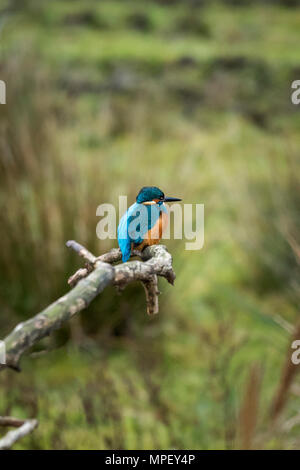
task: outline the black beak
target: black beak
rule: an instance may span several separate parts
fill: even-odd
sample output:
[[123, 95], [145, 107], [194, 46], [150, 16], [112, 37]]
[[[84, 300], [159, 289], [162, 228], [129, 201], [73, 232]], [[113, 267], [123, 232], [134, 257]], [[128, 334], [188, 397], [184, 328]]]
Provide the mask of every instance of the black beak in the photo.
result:
[[181, 199], [172, 197], [165, 197], [164, 200], [166, 202], [168, 202], [181, 201]]

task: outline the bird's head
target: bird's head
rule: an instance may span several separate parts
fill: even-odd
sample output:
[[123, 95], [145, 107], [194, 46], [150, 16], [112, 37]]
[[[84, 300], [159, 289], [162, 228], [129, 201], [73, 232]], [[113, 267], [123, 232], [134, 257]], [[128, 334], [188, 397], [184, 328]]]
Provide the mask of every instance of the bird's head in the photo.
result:
[[158, 204], [160, 205], [166, 202], [181, 201], [181, 199], [172, 197], [166, 197], [162, 191], [157, 187], [152, 186], [150, 187], [143, 187], [139, 192], [136, 198], [137, 203], [150, 204]]

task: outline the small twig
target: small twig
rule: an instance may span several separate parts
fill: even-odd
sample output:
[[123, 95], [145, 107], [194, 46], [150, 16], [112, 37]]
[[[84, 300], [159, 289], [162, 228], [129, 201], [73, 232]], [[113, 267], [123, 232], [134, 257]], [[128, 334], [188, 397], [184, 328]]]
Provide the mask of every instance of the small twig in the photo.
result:
[[156, 275], [154, 275], [146, 281], [143, 281], [143, 284], [145, 291], [146, 296], [147, 312], [148, 315], [158, 314], [159, 310], [158, 297], [159, 293], [160, 293], [158, 289], [158, 280]]
[[38, 421], [34, 419], [22, 420], [16, 418], [10, 417], [0, 417], [0, 426], [10, 426], [18, 428], [8, 432], [4, 437], [0, 439], [0, 450], [10, 449], [13, 445], [15, 443], [19, 440], [33, 431], [38, 425]]
[[73, 249], [73, 250], [79, 254], [79, 256], [83, 257], [87, 263], [94, 265], [97, 258], [84, 247], [77, 242], [73, 240], [69, 240], [68, 242], [67, 240], [66, 246]]
[[25, 421], [17, 418], [7, 416], [3, 417], [0, 416], [0, 426], [6, 426], [19, 427], [23, 425]]

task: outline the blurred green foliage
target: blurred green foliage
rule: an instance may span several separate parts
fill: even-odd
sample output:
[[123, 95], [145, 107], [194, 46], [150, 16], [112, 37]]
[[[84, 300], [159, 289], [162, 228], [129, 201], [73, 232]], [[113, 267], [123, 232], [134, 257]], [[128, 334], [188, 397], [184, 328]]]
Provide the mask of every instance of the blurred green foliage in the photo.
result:
[[161, 280], [160, 315], [152, 319], [146, 317], [143, 287], [130, 285], [119, 297], [112, 288], [104, 292], [80, 317], [37, 348], [51, 350], [45, 355], [38, 351], [23, 361], [23, 374], [4, 371], [0, 377], [0, 414], [38, 418], [40, 427], [15, 448], [138, 449], [241, 448], [246, 419], [241, 411], [253, 365], [260, 366], [259, 410], [253, 448], [299, 448], [299, 424], [293, 427], [285, 425], [299, 408], [299, 385], [292, 390], [278, 426], [270, 427], [269, 409], [280, 380], [280, 368], [289, 353], [291, 327], [297, 323], [299, 300], [299, 267], [291, 246], [299, 246], [299, 175], [300, 113], [290, 102], [291, 80], [299, 79], [300, 69], [298, 49], [300, 10], [297, 2], [137, 1], [4, 1], [0, 2], [1, 78], [7, 82], [7, 105], [0, 108], [0, 307], [0, 337], [4, 337], [17, 322], [32, 316], [67, 290], [66, 280], [81, 262], [64, 247], [66, 239], [76, 239], [98, 255], [117, 243], [96, 239], [96, 207], [103, 202], [118, 204], [118, 195], [127, 194], [131, 202], [142, 185], [153, 184], [189, 203], [205, 203], [205, 247], [199, 252], [185, 251], [184, 240], [166, 242], [173, 255], [177, 278], [174, 289]]

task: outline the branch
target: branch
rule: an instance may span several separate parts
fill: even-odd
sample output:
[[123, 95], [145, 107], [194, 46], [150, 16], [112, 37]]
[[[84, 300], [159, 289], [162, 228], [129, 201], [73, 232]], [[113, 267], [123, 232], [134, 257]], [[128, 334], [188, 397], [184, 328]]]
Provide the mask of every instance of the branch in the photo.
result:
[[25, 420], [21, 420], [16, 418], [10, 417], [0, 417], [0, 426], [10, 426], [18, 428], [8, 432], [4, 437], [0, 439], [0, 450], [8, 449], [12, 447], [13, 444], [25, 436], [33, 431], [38, 425], [38, 421], [34, 419]]
[[122, 289], [129, 283], [135, 281], [141, 281], [146, 291], [147, 310], [148, 314], [158, 313], [158, 301], [157, 276], [165, 277], [169, 283], [174, 284], [175, 274], [172, 267], [172, 258], [164, 245], [156, 245], [145, 249], [142, 253], [134, 251], [133, 255], [139, 255], [143, 261], [132, 261], [114, 266], [108, 263], [116, 262], [121, 259], [120, 250], [115, 249], [97, 258], [75, 241], [70, 241], [66, 244], [84, 258], [87, 263], [87, 267], [76, 272], [69, 280], [76, 280], [76, 286], [64, 296], [60, 298], [34, 317], [17, 325], [13, 331], [4, 339], [6, 351], [6, 365], [0, 365], [0, 369], [8, 366], [18, 371], [21, 356], [41, 339], [49, 335], [55, 330], [59, 328], [76, 314], [87, 307], [95, 297], [101, 293], [110, 283]]
[[160, 293], [158, 289], [158, 282], [157, 275], [152, 275], [147, 281], [143, 281], [143, 285], [145, 290], [147, 307], [147, 314], [150, 315], [156, 314], [159, 312], [158, 297]]
[[[81, 245], [72, 239], [66, 243], [67, 247], [72, 249], [85, 259], [87, 262], [85, 268], [81, 268], [72, 275], [68, 280], [68, 284], [73, 287], [82, 279], [86, 277], [94, 268], [97, 262], [100, 261], [111, 264], [122, 260], [122, 254], [119, 248], [113, 248], [108, 252], [98, 257], [96, 257], [93, 255]], [[137, 250], [132, 250], [131, 257], [137, 256], [142, 258], [141, 252]]]
[[71, 248], [79, 254], [79, 256], [83, 257], [87, 262], [88, 263], [93, 265], [95, 263], [96, 259], [96, 257], [80, 244], [73, 240], [69, 240], [68, 242], [67, 240], [66, 246]]
[[19, 360], [23, 353], [43, 338], [47, 336], [80, 311], [88, 306], [93, 299], [109, 284], [114, 280], [113, 269], [110, 265], [99, 262], [96, 268], [87, 278], [82, 280], [77, 286], [64, 296], [60, 298], [34, 317], [23, 323], [18, 324], [16, 327], [4, 340], [6, 349], [6, 366], [19, 370]]

